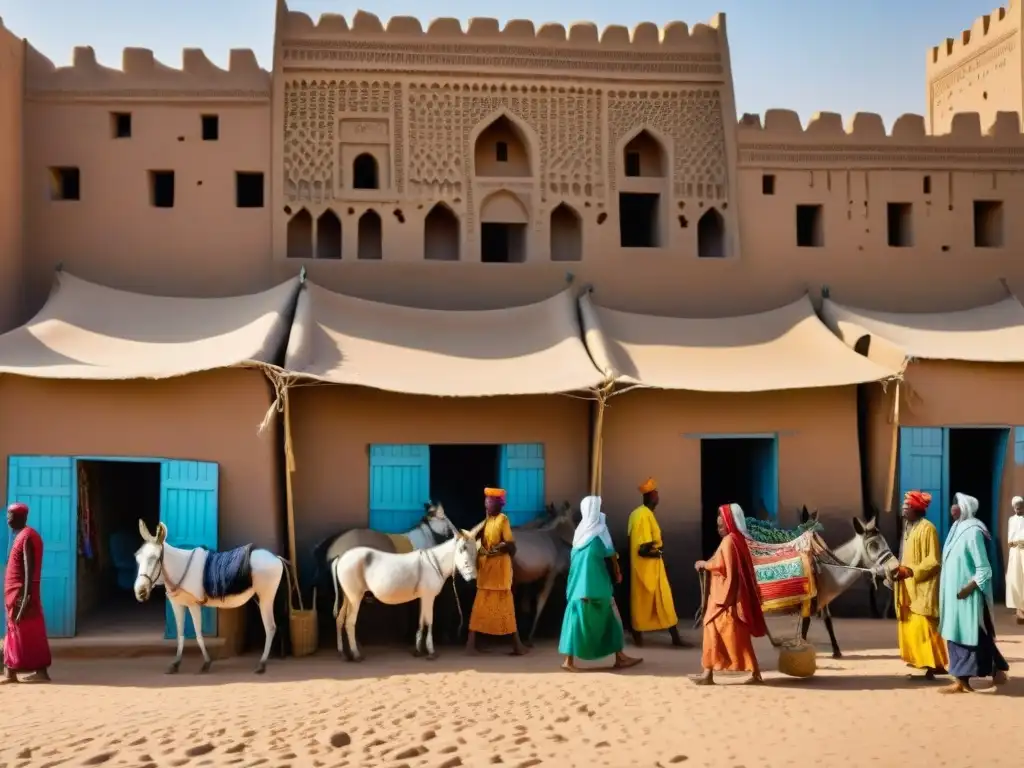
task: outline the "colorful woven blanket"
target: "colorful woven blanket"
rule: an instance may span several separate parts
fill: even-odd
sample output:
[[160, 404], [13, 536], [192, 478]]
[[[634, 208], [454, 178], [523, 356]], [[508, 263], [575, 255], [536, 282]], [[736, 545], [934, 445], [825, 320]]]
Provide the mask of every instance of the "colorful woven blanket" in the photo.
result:
[[810, 602], [817, 594], [811, 552], [817, 549], [816, 543], [817, 535], [812, 531], [808, 531], [795, 540], [782, 543], [768, 543], [747, 539], [754, 566], [763, 611], [767, 613], [784, 611], [799, 606], [805, 610], [809, 608]]
[[796, 540], [809, 531], [818, 532], [823, 531], [823, 526], [815, 520], [810, 520], [793, 529], [784, 529], [769, 521], [764, 521], [756, 518], [746, 517], [746, 525], [749, 538], [762, 543], [784, 543]]

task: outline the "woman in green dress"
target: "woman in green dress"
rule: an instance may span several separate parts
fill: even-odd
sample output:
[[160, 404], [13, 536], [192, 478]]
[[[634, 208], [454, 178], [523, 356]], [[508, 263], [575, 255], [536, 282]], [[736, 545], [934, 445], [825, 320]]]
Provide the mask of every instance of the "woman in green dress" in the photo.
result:
[[575, 532], [567, 588], [567, 604], [560, 636], [559, 652], [565, 656], [563, 669], [576, 672], [575, 659], [595, 660], [615, 655], [614, 669], [628, 668], [640, 663], [642, 659], [630, 657], [623, 653], [624, 643], [623, 627], [614, 606], [613, 595], [613, 583], [620, 583], [622, 577], [604, 515], [601, 511], [601, 498], [596, 496], [587, 496], [581, 503], [582, 519]]

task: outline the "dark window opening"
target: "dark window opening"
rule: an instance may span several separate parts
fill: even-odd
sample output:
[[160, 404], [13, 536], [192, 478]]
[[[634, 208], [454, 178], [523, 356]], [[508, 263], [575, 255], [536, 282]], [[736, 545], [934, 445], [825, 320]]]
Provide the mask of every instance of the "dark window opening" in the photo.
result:
[[333, 210], [328, 209], [318, 217], [316, 231], [316, 258], [337, 260], [342, 258], [342, 227], [341, 220]]
[[142, 606], [134, 597], [134, 585], [138, 572], [135, 553], [139, 545], [139, 519], [143, 521], [150, 531], [155, 531], [160, 519], [160, 464], [155, 462], [126, 462], [89, 460], [77, 462], [79, 517], [90, 521], [88, 550], [93, 556], [80, 560], [77, 573], [76, 634], [80, 636], [110, 635], [116, 633], [130, 633], [156, 640], [163, 637], [166, 623], [165, 604], [161, 590]]
[[726, 257], [725, 240], [725, 224], [724, 219], [717, 209], [713, 207], [707, 210], [701, 217], [698, 222], [697, 238], [698, 242], [698, 258], [722, 258]]
[[912, 203], [887, 203], [887, 218], [888, 246], [893, 247], [913, 247], [913, 228]]
[[508, 143], [500, 141], [496, 143], [496, 161], [504, 163], [508, 161]]
[[722, 539], [717, 532], [718, 508], [723, 504], [738, 503], [747, 516], [763, 519], [774, 517], [777, 503], [777, 469], [775, 459], [775, 443], [773, 438], [734, 438], [725, 437], [702, 439], [700, 449], [701, 505], [702, 513], [701, 523], [702, 557], [711, 557]]
[[378, 213], [373, 210], [367, 210], [360, 217], [358, 223], [358, 231], [357, 258], [361, 260], [382, 260], [382, 221]]
[[264, 208], [264, 174], [260, 172], [236, 172], [236, 208]]
[[480, 488], [499, 486], [499, 473], [500, 446], [487, 444], [465, 445], [431, 445], [429, 454], [430, 470], [430, 500], [443, 505], [446, 515], [457, 528], [467, 530], [476, 525], [481, 518], [482, 501]]
[[619, 193], [619, 212], [620, 246], [624, 248], [655, 248], [660, 246], [659, 217], [660, 198], [659, 194], [639, 193]]
[[150, 183], [151, 205], [160, 208], [173, 208], [175, 203], [175, 175], [174, 171], [150, 171]]
[[357, 189], [374, 190], [379, 188], [379, 170], [377, 161], [374, 156], [368, 153], [364, 153], [357, 156], [353, 162], [353, 188]]
[[61, 201], [80, 201], [80, 169], [75, 167], [58, 167], [50, 169], [51, 187], [51, 199]]
[[219, 115], [201, 115], [201, 121], [202, 141], [215, 141], [219, 140]]
[[762, 195], [775, 195], [775, 176], [772, 174], [764, 174], [762, 177]]
[[111, 112], [111, 129], [112, 137], [116, 139], [129, 138], [132, 136], [132, 117], [131, 113]]
[[797, 247], [823, 247], [824, 243], [823, 228], [823, 211], [821, 205], [797, 205], [796, 213]]
[[629, 151], [625, 153], [625, 177], [641, 177], [641, 156], [639, 152], [635, 151]]
[[486, 263], [521, 263], [525, 261], [526, 224], [484, 222], [481, 226], [481, 262]]
[[931, 194], [931, 176], [926, 174], [923, 178], [923, 194], [927, 195]]
[[1004, 226], [1003, 205], [1002, 201], [974, 201], [974, 247], [999, 248], [1004, 246]]

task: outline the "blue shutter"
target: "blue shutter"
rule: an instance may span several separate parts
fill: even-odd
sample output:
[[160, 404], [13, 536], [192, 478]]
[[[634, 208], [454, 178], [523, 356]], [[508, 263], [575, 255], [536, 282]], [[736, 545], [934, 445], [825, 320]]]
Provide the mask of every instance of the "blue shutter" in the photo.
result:
[[[219, 476], [217, 463], [173, 460], [163, 460], [161, 464], [160, 519], [168, 528], [167, 542], [173, 546], [186, 549], [202, 547], [215, 552], [218, 547], [218, 500]], [[216, 609], [204, 608], [202, 612], [202, 631], [205, 636], [215, 636], [217, 631]], [[178, 634], [169, 601], [166, 608], [166, 638], [176, 638]], [[190, 616], [186, 614], [186, 637], [195, 638], [195, 633]]]
[[425, 502], [429, 501], [430, 487], [430, 456], [429, 445], [398, 445], [376, 444], [370, 446], [369, 511], [369, 528], [386, 533], [404, 533], [415, 527], [423, 516]]
[[748, 512], [748, 514], [756, 514], [759, 506], [762, 501], [771, 521], [777, 521], [778, 511], [778, 440], [776, 436], [769, 438], [757, 438], [757, 445], [753, 470], [755, 474], [753, 484], [755, 509]]
[[[70, 457], [11, 456], [8, 465], [8, 504], [21, 501], [30, 508], [29, 524], [41, 535], [44, 545], [41, 588], [42, 605], [49, 637], [74, 637], [77, 602], [76, 596], [77, 548], [77, 508], [75, 488], [74, 460]], [[0, 585], [13, 537], [5, 523], [4, 532], [0, 537]], [[6, 612], [0, 609], [0, 636], [6, 633]]]
[[507, 493], [505, 512], [512, 526], [522, 525], [544, 514], [545, 510], [545, 469], [544, 444], [507, 444], [501, 446], [499, 466], [501, 487], [505, 489]]
[[934, 500], [928, 509], [927, 517], [936, 527], [943, 541], [949, 528], [948, 506], [950, 502], [948, 483], [949, 472], [948, 455], [949, 434], [947, 429], [939, 427], [901, 427], [899, 438], [899, 456], [900, 498], [909, 490], [921, 490], [931, 494]]
[[[998, 429], [998, 436], [994, 443], [995, 454], [992, 458], [993, 473], [992, 504], [986, 522], [992, 534], [987, 540], [988, 555], [993, 571], [992, 586], [996, 596], [1004, 595], [1005, 583], [1005, 569], [1002, 558], [1002, 547], [999, 536], [1002, 502], [1002, 483], [1010, 432], [1009, 428]], [[1015, 435], [1015, 454], [1018, 449], [1016, 445], [1016, 432]]]
[[1014, 459], [1015, 465], [1020, 466], [1024, 465], [1024, 427], [1017, 426], [1014, 430]]

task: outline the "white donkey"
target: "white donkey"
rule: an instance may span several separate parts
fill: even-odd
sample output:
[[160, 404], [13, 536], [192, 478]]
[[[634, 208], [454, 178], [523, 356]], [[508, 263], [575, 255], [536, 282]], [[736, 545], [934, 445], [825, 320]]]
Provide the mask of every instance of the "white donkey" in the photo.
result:
[[241, 607], [255, 596], [258, 602], [266, 636], [263, 654], [255, 670], [258, 675], [264, 673], [276, 629], [274, 610], [275, 597], [288, 566], [284, 559], [264, 549], [253, 549], [250, 554], [251, 584], [242, 591], [219, 598], [206, 596], [204, 573], [210, 552], [205, 549], [180, 549], [166, 543], [168, 530], [164, 523], [159, 523], [155, 534], [151, 534], [143, 521], [139, 519], [139, 530], [144, 542], [135, 555], [139, 570], [133, 589], [139, 603], [148, 600], [155, 586], [164, 585], [175, 619], [177, 630], [177, 654], [166, 673], [173, 674], [178, 672], [182, 660], [185, 636], [185, 610], [189, 611], [196, 634], [196, 641], [204, 659], [201, 672], [208, 672], [212, 663], [202, 635], [201, 608], [229, 609]]
[[[355, 547], [331, 562], [331, 573], [335, 591], [334, 614], [336, 621], [338, 651], [351, 661], [363, 660], [356, 640], [356, 628], [358, 613], [364, 596], [370, 592], [379, 603], [394, 605], [420, 600], [420, 614], [415, 644], [415, 655], [436, 659], [432, 632], [434, 601], [456, 569], [467, 582], [476, 578], [477, 534], [482, 523], [471, 531], [459, 531], [452, 525], [453, 538], [433, 547], [402, 554], [383, 552], [366, 547]], [[348, 650], [344, 646], [345, 634], [348, 641]]]

